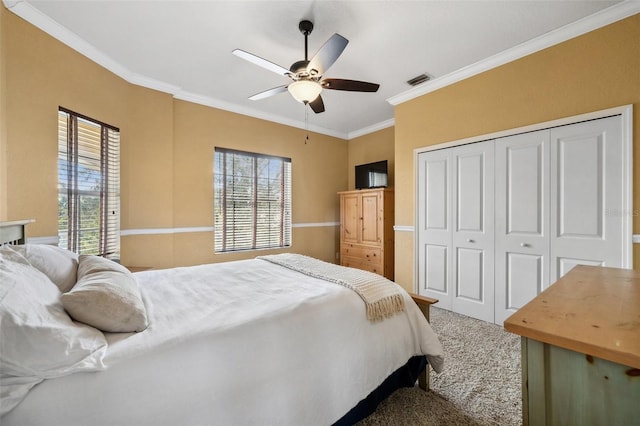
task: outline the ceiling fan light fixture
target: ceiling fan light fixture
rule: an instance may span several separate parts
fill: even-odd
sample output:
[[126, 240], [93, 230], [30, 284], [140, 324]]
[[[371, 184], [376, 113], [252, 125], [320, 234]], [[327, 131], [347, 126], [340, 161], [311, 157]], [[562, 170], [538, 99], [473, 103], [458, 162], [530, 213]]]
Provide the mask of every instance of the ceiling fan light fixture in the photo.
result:
[[308, 56], [308, 37], [313, 29], [313, 24], [309, 21], [300, 21], [299, 28], [305, 39], [305, 50], [304, 60], [297, 61], [288, 69], [240, 49], [232, 50], [233, 54], [259, 66], [291, 79], [291, 84], [283, 85], [249, 96], [249, 100], [259, 100], [288, 91], [295, 100], [309, 106], [312, 111], [317, 114], [325, 111], [324, 103], [321, 93], [324, 89], [355, 92], [377, 92], [379, 84], [353, 80], [329, 78], [323, 78], [325, 73], [343, 52], [348, 43], [347, 39], [336, 33], [328, 39], [310, 60]]
[[293, 97], [297, 101], [305, 104], [313, 101], [319, 96], [322, 90], [322, 86], [317, 82], [310, 80], [299, 80], [292, 83], [288, 86], [288, 90]]

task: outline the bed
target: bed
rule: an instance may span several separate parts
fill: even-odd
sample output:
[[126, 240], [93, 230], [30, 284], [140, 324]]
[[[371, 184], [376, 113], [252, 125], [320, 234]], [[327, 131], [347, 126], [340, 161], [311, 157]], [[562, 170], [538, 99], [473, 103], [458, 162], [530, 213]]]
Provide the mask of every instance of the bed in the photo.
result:
[[[1, 425], [69, 425], [254, 425], [274, 424], [309, 425], [352, 424], [369, 415], [381, 400], [398, 388], [418, 383], [427, 390], [429, 367], [439, 372], [443, 367], [443, 350], [428, 322], [428, 309], [435, 300], [411, 295], [389, 280], [382, 288], [374, 277], [371, 282], [359, 283], [343, 277], [367, 278], [366, 273], [290, 253], [241, 261], [131, 273], [122, 266], [95, 256], [77, 256], [53, 246], [25, 244], [24, 222], [0, 222], [0, 292], [0, 313], [2, 317], [0, 356]], [[108, 292], [134, 300], [124, 309], [102, 301]], [[28, 309], [45, 308], [31, 324], [18, 309], [20, 304], [28, 305]], [[370, 290], [394, 293], [373, 301]], [[41, 317], [54, 314], [53, 326]]]

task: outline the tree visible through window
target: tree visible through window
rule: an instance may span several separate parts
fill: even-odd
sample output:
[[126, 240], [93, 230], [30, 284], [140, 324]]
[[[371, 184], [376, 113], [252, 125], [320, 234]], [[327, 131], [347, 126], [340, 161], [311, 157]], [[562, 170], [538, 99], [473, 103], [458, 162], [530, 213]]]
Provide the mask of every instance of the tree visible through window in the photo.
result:
[[216, 252], [285, 247], [291, 246], [291, 159], [219, 148], [215, 148], [214, 159], [214, 223], [215, 233], [214, 244]]
[[58, 139], [59, 209], [58, 220], [59, 246], [81, 254], [99, 255], [118, 260], [120, 249], [119, 237], [120, 225], [119, 173], [119, 129], [91, 119], [60, 107], [58, 114]]

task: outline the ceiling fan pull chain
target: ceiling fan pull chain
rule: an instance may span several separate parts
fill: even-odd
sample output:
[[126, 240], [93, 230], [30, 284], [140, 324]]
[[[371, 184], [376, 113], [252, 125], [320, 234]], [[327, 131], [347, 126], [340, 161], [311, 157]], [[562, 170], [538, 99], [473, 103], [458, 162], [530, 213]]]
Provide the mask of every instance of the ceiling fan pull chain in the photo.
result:
[[308, 108], [309, 110], [308, 103], [307, 103], [304, 104], [305, 112], [305, 133], [306, 131], [305, 145], [307, 144], [309, 140], [308, 125]]

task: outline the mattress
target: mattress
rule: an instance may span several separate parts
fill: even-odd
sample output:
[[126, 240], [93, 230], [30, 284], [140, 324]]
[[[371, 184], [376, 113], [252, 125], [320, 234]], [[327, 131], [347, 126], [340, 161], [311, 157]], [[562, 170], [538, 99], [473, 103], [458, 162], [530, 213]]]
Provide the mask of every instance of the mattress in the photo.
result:
[[107, 333], [108, 349], [104, 359], [105, 371], [81, 373], [47, 380], [35, 386], [18, 406], [1, 419], [2, 425], [184, 425], [275, 424], [306, 425], [333, 424], [413, 356], [425, 355], [434, 369], [442, 369], [442, 347], [421, 312], [403, 289], [406, 310], [382, 321], [367, 321], [363, 302], [356, 293], [344, 287], [258, 259], [240, 261], [135, 273], [149, 317], [149, 327], [141, 333]]

